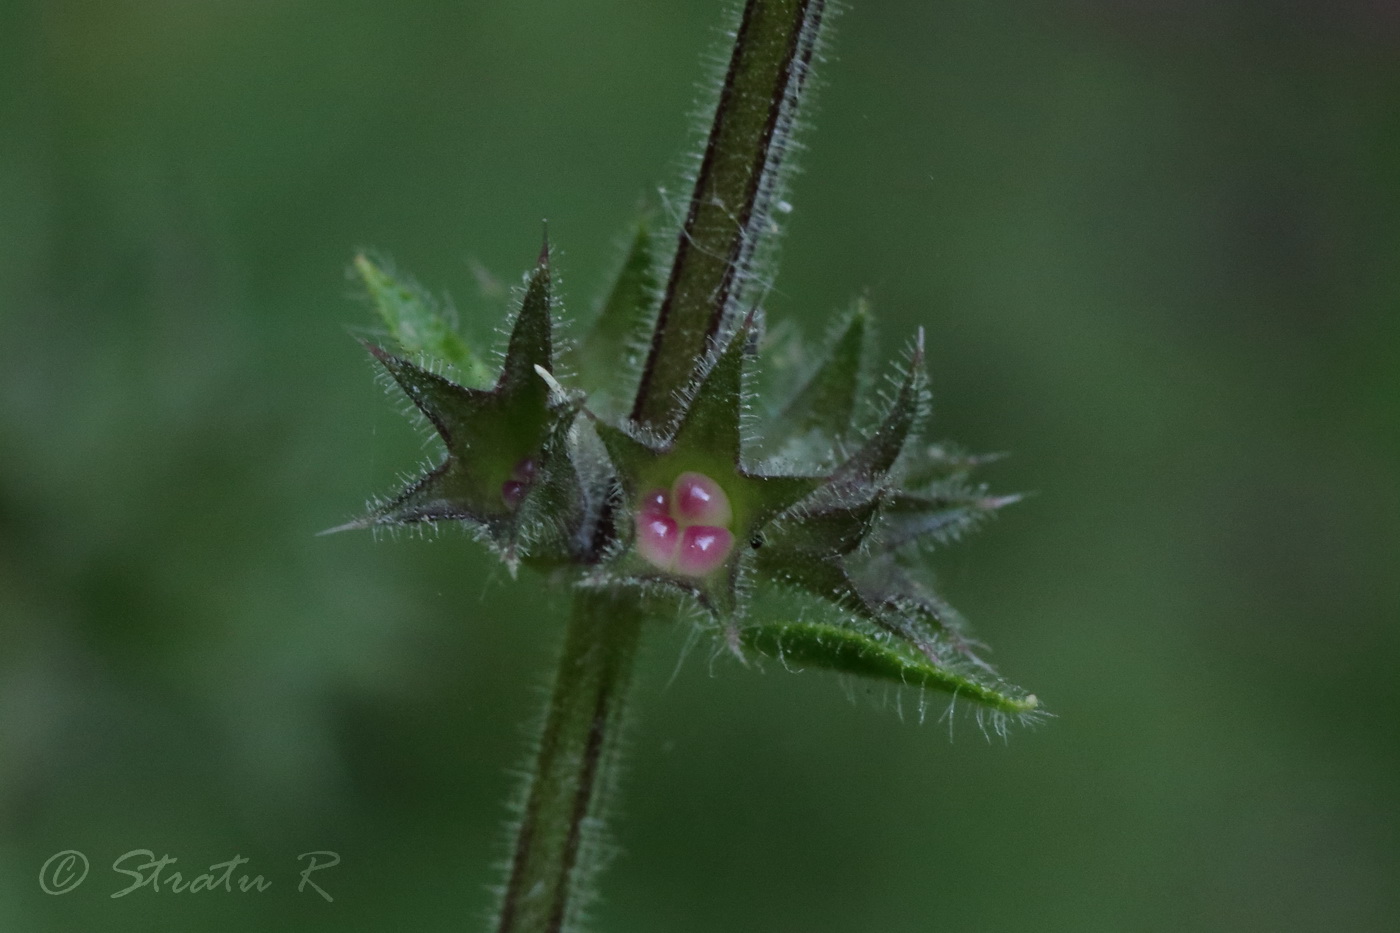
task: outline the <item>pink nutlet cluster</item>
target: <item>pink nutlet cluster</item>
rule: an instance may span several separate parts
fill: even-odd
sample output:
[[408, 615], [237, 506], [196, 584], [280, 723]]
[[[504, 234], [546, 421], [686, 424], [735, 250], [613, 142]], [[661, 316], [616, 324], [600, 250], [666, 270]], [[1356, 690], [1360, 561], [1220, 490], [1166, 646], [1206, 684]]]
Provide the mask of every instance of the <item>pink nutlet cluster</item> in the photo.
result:
[[656, 488], [643, 497], [636, 519], [637, 551], [646, 561], [663, 570], [689, 577], [705, 577], [723, 565], [733, 548], [734, 537], [728, 526], [733, 518], [728, 496], [713, 479], [699, 472], [686, 472], [679, 475], [669, 490]]
[[509, 479], [502, 484], [501, 493], [502, 498], [508, 508], [513, 511], [517, 508], [535, 481], [537, 469], [534, 459], [524, 458], [513, 469]]

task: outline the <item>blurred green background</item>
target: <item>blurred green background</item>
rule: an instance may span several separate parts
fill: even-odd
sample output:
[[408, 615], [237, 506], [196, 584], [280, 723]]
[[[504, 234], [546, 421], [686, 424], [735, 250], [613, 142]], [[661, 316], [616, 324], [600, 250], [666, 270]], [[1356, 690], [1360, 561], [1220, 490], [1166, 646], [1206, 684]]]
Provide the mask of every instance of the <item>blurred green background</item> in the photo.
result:
[[[989, 744], [970, 721], [920, 724], [889, 695], [814, 674], [756, 673], [696, 649], [678, 668], [686, 633], [657, 630], [641, 663], [615, 864], [595, 915], [599, 931], [1376, 931], [1400, 929], [1400, 688], [1400, 13], [1380, 0], [853, 3], [838, 24], [770, 311], [817, 335], [831, 312], [868, 287], [891, 355], [919, 324], [927, 328], [938, 435], [1015, 455], [987, 473], [997, 489], [1038, 491], [937, 567], [1006, 675], [1038, 693], [1059, 719]], [[13, 0], [0, 6], [0, 923], [4, 931], [474, 930], [489, 909], [508, 798], [559, 637], [559, 608], [530, 580], [512, 584], [462, 536], [316, 538], [433, 452], [385, 396], [349, 329], [370, 323], [343, 271], [356, 248], [377, 248], [460, 308], [467, 332], [485, 340], [503, 311], [474, 268], [512, 285], [532, 261], [547, 216], [568, 305], [590, 309], [620, 258], [619, 241], [641, 197], [677, 181], [705, 56], [722, 55], [720, 2], [505, 2]], [[264, 895], [112, 893], [127, 884], [111, 861], [143, 847], [193, 873], [238, 854], [275, 883]], [[39, 867], [64, 848], [85, 852], [93, 874], [63, 897], [40, 891]], [[343, 862], [317, 877], [335, 901], [296, 891], [299, 853], [336, 850]]]

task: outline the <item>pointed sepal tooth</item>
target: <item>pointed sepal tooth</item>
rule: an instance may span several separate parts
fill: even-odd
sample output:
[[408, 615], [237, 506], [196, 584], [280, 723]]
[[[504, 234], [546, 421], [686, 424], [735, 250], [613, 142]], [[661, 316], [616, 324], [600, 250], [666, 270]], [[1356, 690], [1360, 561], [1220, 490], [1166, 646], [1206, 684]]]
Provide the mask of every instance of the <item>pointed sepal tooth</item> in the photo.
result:
[[465, 474], [456, 464], [449, 460], [421, 476], [395, 497], [373, 508], [363, 521], [365, 525], [399, 525], [446, 520], [461, 520], [486, 525], [490, 523], [493, 513], [479, 504], [481, 500], [472, 477]]
[[812, 497], [813, 505], [805, 504], [774, 522], [766, 536], [769, 554], [774, 558], [784, 557], [796, 561], [845, 555], [857, 549], [873, 527], [879, 506], [878, 495], [851, 495], [842, 500], [833, 501], [824, 496], [822, 490]]
[[506, 483], [521, 481], [514, 474], [525, 462], [536, 461], [552, 420], [548, 405], [548, 389], [532, 370], [531, 385], [514, 392], [470, 390], [370, 344], [366, 347], [377, 358], [418, 409], [429, 419], [445, 444], [456, 469], [450, 471], [454, 493], [466, 497], [462, 507], [479, 515], [511, 510], [502, 495]]
[[709, 451], [736, 464], [741, 460], [741, 421], [743, 410], [743, 379], [745, 363], [751, 352], [749, 341], [753, 325], [751, 318], [734, 333], [706, 371], [689, 390], [690, 400], [675, 435], [674, 444]]
[[836, 558], [816, 556], [797, 551], [762, 546], [756, 552], [755, 563], [760, 580], [772, 581], [802, 590], [827, 602], [864, 616], [874, 615], [866, 604], [863, 595], [850, 578], [842, 561]]
[[914, 351], [911, 355], [905, 375], [884, 419], [855, 453], [834, 472], [832, 483], [878, 480], [889, 473], [924, 416], [926, 383], [923, 364], [924, 356], [921, 329]]
[[657, 439], [640, 436], [633, 429], [620, 427], [594, 416], [593, 425], [597, 435], [614, 465], [624, 488], [632, 498], [643, 495], [639, 477], [644, 476], [663, 451]]
[[463, 387], [404, 358], [394, 355], [372, 343], [361, 341], [366, 350], [380, 363], [409, 399], [428, 419], [447, 444], [452, 445], [454, 435], [472, 422], [476, 413], [490, 393]]
[[971, 656], [973, 645], [966, 634], [966, 623], [960, 613], [916, 579], [888, 552], [848, 565], [849, 578], [873, 618], [918, 650], [934, 655], [938, 643], [950, 644], [959, 654]]
[[952, 543], [981, 524], [1001, 509], [1020, 501], [1022, 496], [1015, 494], [993, 496], [979, 489], [959, 489], [938, 494], [897, 493], [889, 496], [880, 518], [879, 539], [881, 548], [895, 549], [914, 544], [944, 545]]
[[513, 325], [501, 374], [496, 385], [496, 391], [509, 391], [542, 398], [549, 390], [539, 379], [535, 371], [536, 365], [553, 372], [553, 348], [550, 268], [547, 250], [541, 253], [540, 261], [528, 276], [520, 308]]
[[965, 480], [976, 468], [1002, 460], [1006, 455], [1002, 453], [973, 454], [960, 447], [944, 442], [910, 446], [906, 453], [905, 464], [905, 486], [910, 489], [919, 489], [951, 481]]

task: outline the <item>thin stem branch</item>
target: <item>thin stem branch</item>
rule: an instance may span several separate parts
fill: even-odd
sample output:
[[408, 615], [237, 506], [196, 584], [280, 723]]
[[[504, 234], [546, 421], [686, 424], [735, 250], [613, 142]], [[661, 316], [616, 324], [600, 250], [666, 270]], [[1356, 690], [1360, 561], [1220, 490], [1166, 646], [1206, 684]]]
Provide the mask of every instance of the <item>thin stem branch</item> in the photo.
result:
[[676, 249], [632, 417], [655, 429], [664, 430], [680, 412], [681, 396], [712, 341], [735, 316], [757, 247], [770, 224], [769, 207], [779, 188], [780, 170], [791, 136], [826, 7], [825, 0], [748, 0], [735, 37], [735, 44]]
[[610, 775], [630, 673], [643, 619], [643, 611], [633, 594], [580, 588], [576, 594], [525, 807], [518, 830], [510, 874], [499, 916], [498, 933], [557, 933], [571, 924], [579, 911], [591, 872], [599, 866], [594, 841], [589, 839], [590, 825], [599, 822], [599, 810]]

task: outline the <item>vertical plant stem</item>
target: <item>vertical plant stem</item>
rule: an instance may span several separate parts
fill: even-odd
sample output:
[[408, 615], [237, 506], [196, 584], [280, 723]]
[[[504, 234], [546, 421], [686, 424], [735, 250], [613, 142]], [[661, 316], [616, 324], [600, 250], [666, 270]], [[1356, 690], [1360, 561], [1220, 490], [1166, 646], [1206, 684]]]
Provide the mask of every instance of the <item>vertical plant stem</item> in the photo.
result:
[[624, 702], [644, 611], [633, 594], [579, 588], [576, 595], [512, 859], [511, 869], [499, 917], [498, 933], [558, 933], [576, 918], [593, 869], [597, 868], [596, 840], [589, 840], [590, 825], [598, 822], [600, 803], [610, 778]]
[[[663, 296], [656, 327], [631, 416], [642, 424], [664, 431], [679, 415], [680, 399], [711, 343], [735, 318], [758, 246], [770, 224], [769, 207], [779, 190], [782, 166], [826, 8], [826, 0], [747, 0]], [[590, 826], [598, 822], [601, 796], [608, 786], [624, 698], [645, 612], [634, 595], [623, 591], [579, 589], [576, 596], [514, 851], [497, 933], [559, 933], [575, 923], [597, 861], [588, 838]]]
[[747, 0], [676, 250], [632, 417], [653, 429], [664, 430], [679, 414], [680, 392], [690, 383], [697, 361], [703, 358], [710, 342], [735, 316], [756, 250], [769, 223], [769, 205], [779, 189], [780, 172], [826, 8], [825, 0]]

